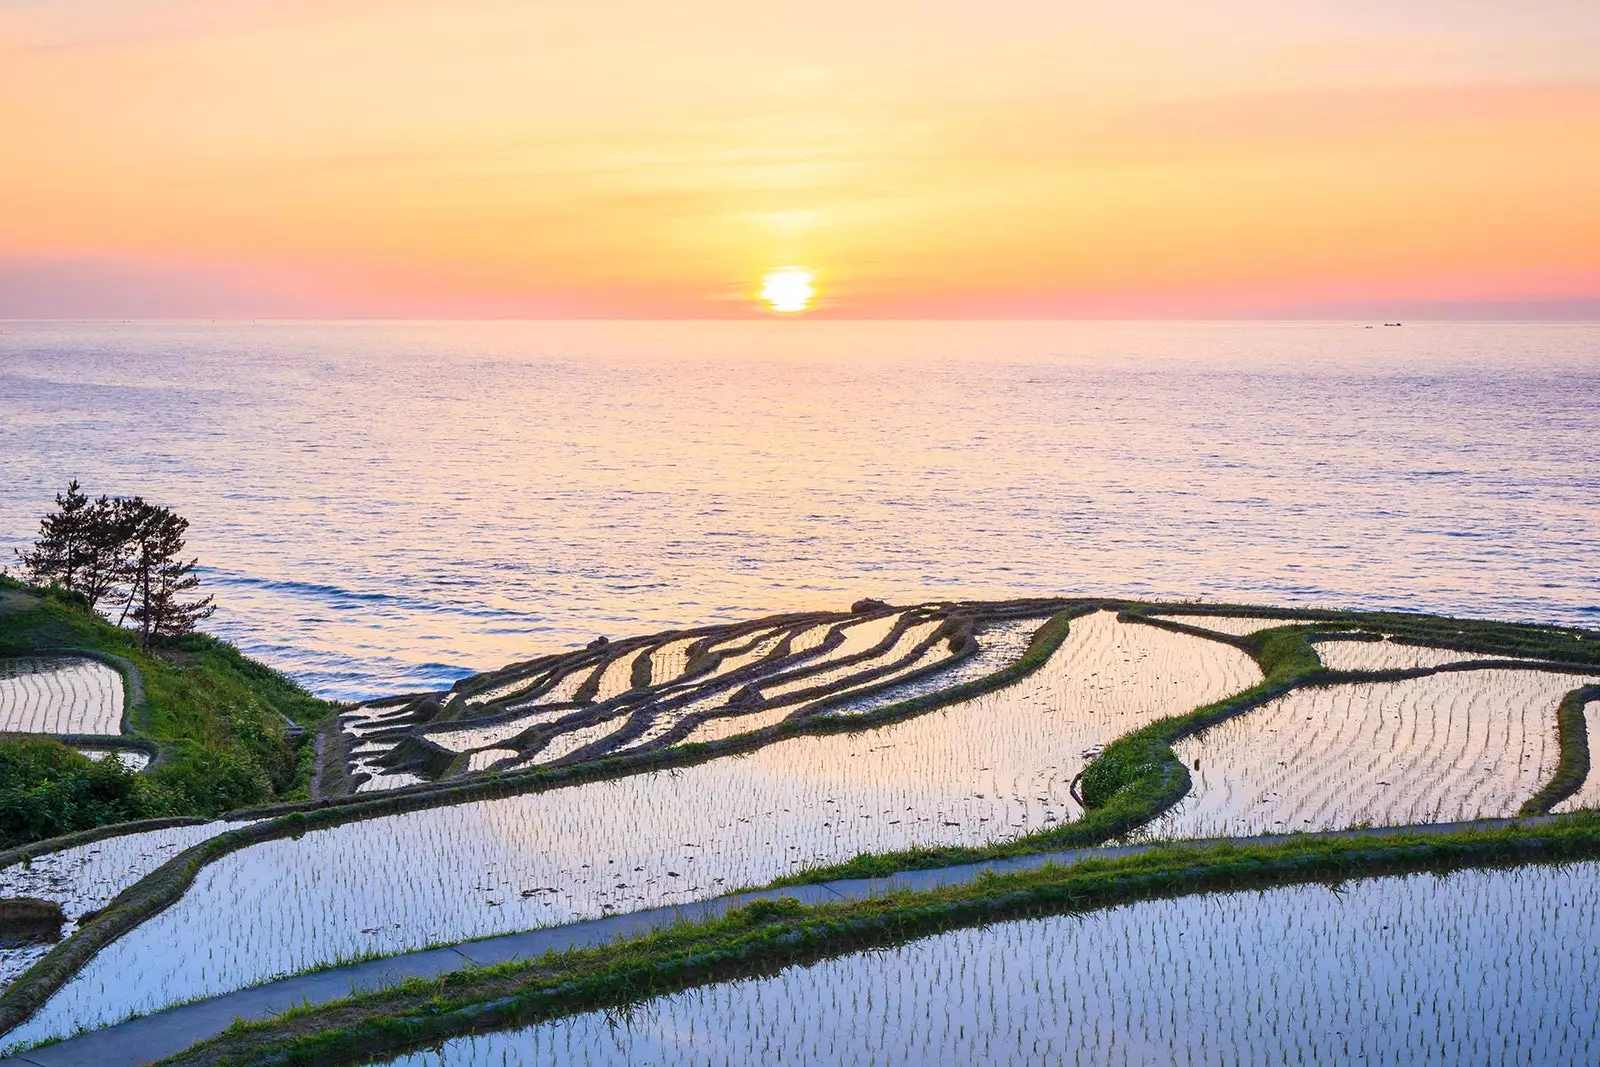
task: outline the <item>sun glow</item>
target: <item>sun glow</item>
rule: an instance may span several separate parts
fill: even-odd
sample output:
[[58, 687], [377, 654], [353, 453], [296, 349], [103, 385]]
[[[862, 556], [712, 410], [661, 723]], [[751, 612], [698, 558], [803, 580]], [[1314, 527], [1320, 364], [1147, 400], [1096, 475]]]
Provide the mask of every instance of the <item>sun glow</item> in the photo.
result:
[[772, 311], [783, 313], [794, 313], [806, 310], [815, 296], [814, 273], [799, 267], [785, 267], [767, 273], [760, 295], [769, 305]]

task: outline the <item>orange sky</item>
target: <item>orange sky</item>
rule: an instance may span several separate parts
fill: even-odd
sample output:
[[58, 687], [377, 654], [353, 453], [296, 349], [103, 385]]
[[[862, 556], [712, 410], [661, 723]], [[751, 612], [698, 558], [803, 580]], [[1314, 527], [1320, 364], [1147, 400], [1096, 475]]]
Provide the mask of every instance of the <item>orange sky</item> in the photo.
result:
[[822, 316], [1186, 316], [1435, 308], [1454, 315], [1517, 308], [1600, 317], [1600, 8], [1593, 0], [1199, 0], [726, 3], [488, 0], [0, 0], [0, 316], [727, 316], [757, 314], [762, 273], [792, 263], [816, 271]]

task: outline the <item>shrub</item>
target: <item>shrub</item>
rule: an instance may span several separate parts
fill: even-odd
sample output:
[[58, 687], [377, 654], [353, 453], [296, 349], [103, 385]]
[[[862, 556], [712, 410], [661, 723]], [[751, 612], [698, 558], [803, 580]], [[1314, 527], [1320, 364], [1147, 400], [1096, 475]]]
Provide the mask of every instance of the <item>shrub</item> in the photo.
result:
[[167, 814], [172, 806], [164, 792], [114, 758], [94, 761], [58, 742], [47, 738], [28, 738], [0, 744], [0, 849], [114, 822]]

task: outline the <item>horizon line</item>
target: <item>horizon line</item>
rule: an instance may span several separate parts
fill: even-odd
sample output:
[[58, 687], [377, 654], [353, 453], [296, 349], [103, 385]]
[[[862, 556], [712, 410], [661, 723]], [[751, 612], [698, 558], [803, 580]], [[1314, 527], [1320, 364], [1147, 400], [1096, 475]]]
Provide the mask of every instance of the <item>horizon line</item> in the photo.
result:
[[[928, 322], [1126, 324], [1130, 323], [1211, 324], [1378, 324], [1385, 316], [1351, 317], [1299, 315], [1133, 316], [1119, 317], [1077, 316], [881, 316], [775, 315], [737, 316], [404, 316], [352, 315], [330, 316], [168, 316], [0, 317], [0, 324], [235, 323], [580, 323], [710, 323], [725, 324], [780, 323], [790, 324], [919, 323]], [[1409, 323], [1458, 325], [1487, 324], [1554, 325], [1600, 325], [1600, 317], [1486, 317], [1398, 314], [1393, 325]]]

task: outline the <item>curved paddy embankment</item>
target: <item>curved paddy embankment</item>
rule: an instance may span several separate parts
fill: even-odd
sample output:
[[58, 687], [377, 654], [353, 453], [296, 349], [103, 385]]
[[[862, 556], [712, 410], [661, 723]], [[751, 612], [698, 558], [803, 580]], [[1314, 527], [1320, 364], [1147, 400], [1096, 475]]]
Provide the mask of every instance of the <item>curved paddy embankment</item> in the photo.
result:
[[1075, 621], [1064, 643], [1039, 672], [1001, 692], [870, 731], [777, 741], [740, 759], [715, 759], [664, 775], [637, 775], [531, 794], [375, 818], [248, 847], [206, 865], [180, 901], [109, 945], [9, 1039], [38, 1039], [342, 959], [709, 896], [857, 855], [931, 845], [973, 845], [1008, 838], [1070, 819], [1079, 811], [1067, 786], [1100, 746], [1130, 729], [1247, 687], [1260, 677], [1250, 657], [1226, 645], [1119, 621], [1106, 611]]
[[490, 1067], [501, 1063], [614, 1065], [692, 1062], [722, 1067], [762, 1062], [783, 1048], [785, 1062], [1016, 1067], [1038, 1064], [1253, 1063], [1513, 1063], [1593, 1063], [1600, 1054], [1600, 1033], [1589, 997], [1600, 975], [1600, 862], [1557, 867], [1459, 872], [1443, 882], [1426, 873], [1355, 880], [1335, 895], [1318, 884], [1189, 895], [1067, 916], [1021, 919], [942, 933], [887, 948], [826, 959], [804, 967], [657, 996], [632, 1006], [622, 1027], [612, 1011], [588, 1012], [494, 1033], [458, 1036], [426, 1051], [381, 1061], [389, 1067]]
[[[398, 943], [405, 946], [715, 895], [734, 884], [827, 876], [814, 868], [865, 854], [914, 859], [913, 866], [1027, 836], [1018, 849], [1092, 841], [1147, 819], [1192, 777], [1163, 746], [1206, 724], [1236, 724], [1284, 700], [1433, 677], [1438, 651], [1405, 641], [1453, 636], [1462, 647], [1443, 667], [1456, 675], [1538, 674], [1506, 660], [1589, 654], [1578, 639], [1524, 628], [1385, 616], [1252, 617], [1269, 625], [1243, 636], [1117, 621], [1108, 611], [1079, 617], [1036, 673], [1001, 690], [929, 712], [963, 671], [976, 673], [985, 651], [1001, 660], [1006, 618], [988, 617], [971, 648], [956, 611], [945, 607], [945, 621], [930, 631], [926, 611], [882, 612], [884, 634], [853, 661], [882, 687], [867, 691], [859, 733], [826, 732], [854, 724], [856, 698], [810, 703], [809, 689], [794, 687], [808, 727], [826, 728], [822, 736], [794, 736], [792, 716], [736, 744], [739, 759], [682, 747], [682, 734], [642, 754], [672, 774], [626, 773], [635, 764], [594, 763], [602, 778], [570, 785], [517, 774], [493, 789], [547, 791], [469, 801], [470, 792], [420, 793], [389, 813], [262, 842], [210, 861], [179, 901], [104, 947], [32, 1020], [5, 1037], [26, 1040], [76, 1014], [105, 1019], [130, 1010], [129, 986], [168, 984], [193, 996]], [[737, 657], [726, 681], [825, 673], [849, 623], [807, 618], [695, 641], [675, 637], [592, 653], [586, 666], [559, 656], [485, 681], [484, 689], [530, 708], [566, 674], [585, 675], [576, 692], [592, 698], [625, 659], [631, 688], [574, 724], [581, 730], [608, 724], [655, 680], [655, 649], [682, 655], [685, 673], [668, 688], [683, 691]], [[1581, 703], [1562, 713], [1559, 772], [1539, 790], [1550, 805], [1581, 790], [1586, 769], [1571, 760], [1583, 717]], [[417, 728], [414, 700], [357, 710], [349, 726], [364, 736]], [[930, 675], [901, 679], [905, 666], [947, 639], [957, 663]], [[1116, 773], [1097, 776], [1088, 820], [1068, 785], [1086, 767], [1108, 763]], [[1326, 636], [1318, 631], [1353, 628], [1397, 635], [1392, 649]], [[1402, 657], [1348, 661], [1377, 671], [1337, 670], [1317, 661], [1306, 638], [1333, 655]], [[756, 702], [735, 706], [693, 728], [783, 711]], [[183, 946], [184, 963], [140, 963], [172, 944]], [[555, 862], [536, 870], [518, 857], [549, 845]], [[731, 788], [737, 802], [724, 809], [703, 802]], [[1567, 687], [1595, 678], [1595, 670], [1575, 665]], [[1536, 786], [1551, 762], [1541, 756], [1526, 776]], [[800, 644], [815, 662], [805, 667], [787, 659]], [[396, 855], [419, 862], [385, 878]], [[1191, 611], [1170, 618], [1179, 626], [1204, 622]], [[1252, 655], [1272, 672], [1264, 685]], [[673, 792], [685, 780], [699, 792]]]
[[1333, 829], [1362, 825], [1398, 825], [1513, 816], [1552, 777], [1560, 757], [1554, 710], [1565, 694], [1589, 680], [1584, 675], [1493, 668], [1432, 674], [1402, 680], [1299, 689], [1178, 743], [1173, 750], [1190, 769], [1191, 790], [1177, 806], [1145, 829], [1151, 837], [1186, 838]]
[[119, 735], [122, 731], [124, 707], [124, 681], [119, 671], [93, 658], [69, 656], [0, 658], [0, 732], [67, 735]]

